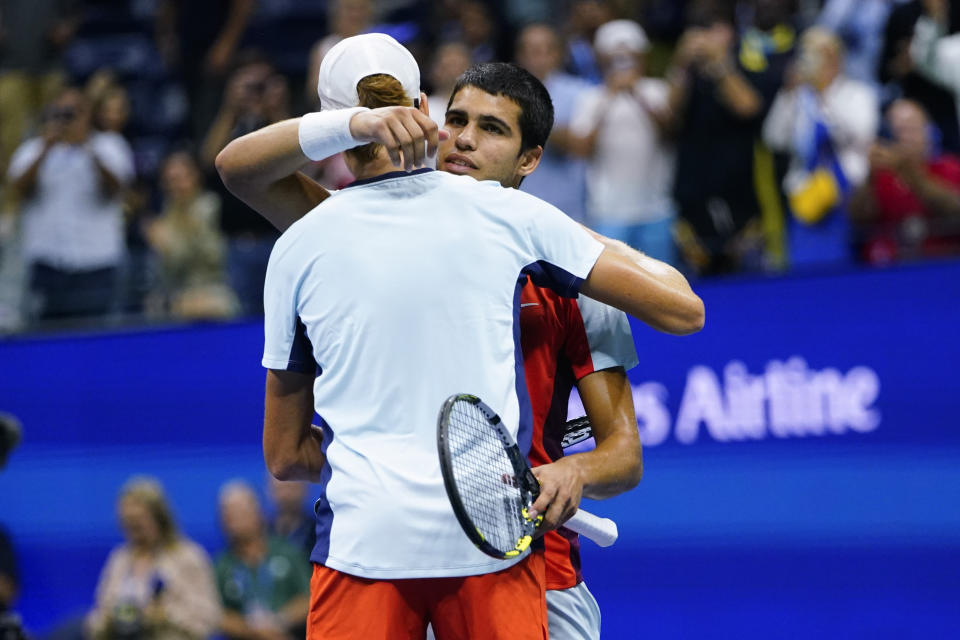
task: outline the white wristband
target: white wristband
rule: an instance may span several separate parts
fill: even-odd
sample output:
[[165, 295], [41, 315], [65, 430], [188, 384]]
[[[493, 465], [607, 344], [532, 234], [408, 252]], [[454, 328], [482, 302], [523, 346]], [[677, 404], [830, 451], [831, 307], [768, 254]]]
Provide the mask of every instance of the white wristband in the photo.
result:
[[361, 145], [365, 143], [355, 139], [350, 132], [350, 120], [356, 113], [369, 110], [364, 107], [354, 107], [345, 109], [329, 110], [308, 113], [301, 117], [298, 130], [298, 134], [300, 146], [306, 156], [312, 160], [319, 161], [344, 151]]

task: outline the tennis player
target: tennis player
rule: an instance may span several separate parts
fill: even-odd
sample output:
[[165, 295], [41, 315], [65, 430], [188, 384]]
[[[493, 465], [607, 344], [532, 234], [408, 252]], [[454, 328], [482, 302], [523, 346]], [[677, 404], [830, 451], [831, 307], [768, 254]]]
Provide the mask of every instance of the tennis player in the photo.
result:
[[[282, 363], [285, 368], [290, 364], [290, 359], [280, 355], [287, 342], [294, 343], [295, 328], [299, 319], [302, 319], [314, 345], [314, 354], [322, 367], [326, 364], [324, 374], [317, 379], [315, 391], [326, 392], [317, 394], [316, 408], [327, 418], [331, 425], [332, 433], [322, 440], [322, 446], [319, 438], [305, 436], [311, 432], [309, 423], [312, 413], [307, 402], [307, 408], [303, 408], [303, 403], [299, 402], [300, 412], [294, 410], [291, 415], [284, 414], [291, 404], [297, 407], [298, 403], [292, 396], [302, 396], [303, 386], [309, 391], [309, 383], [312, 379], [312, 375], [308, 375], [305, 380], [290, 377], [289, 372], [272, 371], [268, 378], [267, 417], [265, 425], [265, 449], [271, 469], [280, 476], [294, 475], [321, 476], [325, 468], [330, 479], [327, 485], [326, 497], [329, 507], [330, 515], [336, 514], [338, 518], [331, 518], [330, 528], [326, 530], [328, 547], [326, 551], [326, 557], [318, 560], [327, 564], [327, 569], [332, 566], [341, 565], [341, 573], [351, 573], [358, 575], [383, 573], [383, 567], [370, 567], [366, 561], [350, 562], [335, 557], [333, 547], [341, 547], [346, 551], [353, 551], [359, 556], [367, 555], [376, 556], [376, 550], [380, 545], [375, 544], [369, 545], [355, 542], [351, 545], [343, 535], [337, 536], [338, 524], [342, 523], [341, 533], [350, 531], [351, 507], [365, 505], [363, 500], [355, 497], [351, 500], [345, 500], [342, 495], [335, 499], [332, 495], [334, 485], [338, 478], [338, 472], [342, 475], [349, 476], [349, 465], [344, 465], [350, 457], [338, 450], [334, 456], [334, 448], [338, 445], [338, 440], [343, 439], [344, 446], [349, 441], [353, 442], [358, 434], [351, 431], [351, 425], [357, 423], [356, 419], [362, 416], [365, 411], [370, 418], [382, 417], [390, 414], [390, 409], [383, 401], [377, 402], [377, 396], [371, 397], [369, 393], [363, 395], [367, 405], [362, 412], [359, 407], [353, 406], [354, 411], [350, 412], [351, 402], [342, 395], [330, 393], [331, 389], [335, 389], [339, 386], [349, 390], [353, 376], [345, 372], [347, 368], [340, 366], [344, 360], [350, 361], [349, 355], [359, 355], [368, 350], [366, 346], [369, 341], [365, 339], [359, 344], [352, 341], [355, 337], [350, 329], [362, 325], [371, 330], [363, 334], [368, 338], [370, 333], [382, 338], [376, 330], [383, 329], [376, 324], [366, 325], [362, 322], [365, 318], [363, 311], [367, 311], [364, 304], [359, 303], [351, 296], [345, 295], [342, 301], [347, 301], [354, 312], [346, 318], [352, 321], [346, 328], [331, 322], [318, 322], [324, 318], [328, 320], [339, 318], [335, 312], [329, 310], [324, 304], [331, 305], [329, 296], [322, 296], [324, 303], [318, 302], [314, 289], [308, 276], [322, 273], [322, 270], [317, 270], [317, 264], [328, 262], [331, 255], [339, 253], [339, 260], [334, 260], [333, 263], [342, 262], [349, 263], [352, 268], [348, 273], [352, 276], [346, 279], [362, 282], [368, 285], [376, 285], [378, 280], [396, 280], [385, 276], [405, 275], [394, 268], [384, 269], [380, 264], [378, 269], [373, 269], [366, 263], [371, 260], [357, 260], [357, 251], [344, 251], [345, 241], [363, 239], [360, 244], [367, 245], [373, 244], [383, 251], [391, 246], [394, 250], [385, 253], [396, 253], [396, 242], [405, 238], [410, 242], [400, 243], [400, 247], [407, 250], [402, 252], [404, 259], [413, 262], [413, 265], [406, 265], [399, 271], [423, 271], [425, 267], [422, 256], [427, 255], [418, 249], [411, 253], [410, 248], [421, 249], [417, 245], [431, 245], [438, 253], [428, 255], [441, 255], [440, 248], [445, 247], [447, 243], [430, 240], [425, 242], [425, 238], [416, 235], [416, 241], [409, 234], [409, 229], [401, 225], [395, 234], [386, 233], [387, 244], [383, 244], [386, 228], [393, 228], [395, 210], [385, 219], [383, 215], [376, 217], [376, 224], [363, 219], [364, 214], [359, 212], [366, 211], [363, 207], [357, 208], [353, 206], [347, 208], [353, 210], [347, 217], [352, 218], [358, 216], [362, 219], [358, 222], [352, 220], [349, 225], [344, 225], [342, 220], [335, 215], [323, 216], [332, 210], [339, 211], [345, 208], [346, 203], [365, 205], [376, 203], [397, 210], [405, 211], [408, 199], [421, 204], [439, 205], [448, 212], [451, 206], [448, 201], [445, 208], [441, 197], [438, 201], [437, 196], [442, 196], [446, 190], [451, 190], [456, 194], [457, 216], [467, 213], [466, 223], [471, 222], [470, 218], [478, 218], [474, 221], [485, 222], [480, 227], [470, 224], [465, 224], [472, 232], [467, 236], [460, 227], [465, 221], [457, 219], [454, 225], [451, 216], [435, 215], [427, 209], [419, 209], [420, 217], [427, 218], [430, 224], [419, 230], [429, 235], [438, 235], [452, 241], [464, 251], [450, 252], [447, 246], [449, 255], [457, 257], [451, 264], [444, 263], [443, 268], [458, 272], [463, 282], [472, 282], [478, 286], [477, 293], [484, 289], [478, 285], [487, 278], [476, 279], [476, 274], [470, 275], [475, 270], [452, 267], [460, 260], [469, 265], [484, 264], [492, 265], [487, 254], [503, 253], [503, 249], [512, 242], [516, 243], [512, 251], [507, 251], [505, 256], [515, 263], [517, 258], [515, 254], [518, 247], [522, 247], [526, 241], [531, 247], [523, 247], [529, 251], [532, 246], [534, 251], [539, 248], [543, 253], [554, 252], [562, 258], [576, 262], [576, 260], [563, 252], [569, 252], [572, 242], [574, 247], [585, 240], [583, 235], [576, 227], [571, 227], [568, 219], [554, 215], [558, 212], [527, 196], [516, 202], [512, 202], [513, 198], [507, 198], [502, 202], [503, 192], [523, 196], [514, 192], [507, 192], [502, 189], [469, 181], [474, 186], [464, 189], [463, 180], [448, 177], [446, 182], [438, 181], [439, 175], [432, 172], [426, 174], [419, 172], [413, 175], [396, 177], [387, 171], [389, 162], [387, 154], [378, 150], [368, 162], [356, 164], [354, 168], [363, 178], [365, 172], [373, 181], [363, 180], [359, 181], [365, 189], [352, 192], [362, 194], [366, 189], [367, 195], [351, 196], [349, 188], [315, 210], [301, 223], [295, 224], [278, 244], [271, 266], [270, 277], [268, 277], [268, 298], [272, 297], [277, 303], [292, 302], [287, 298], [293, 298], [294, 304], [292, 309], [288, 303], [287, 308], [279, 313], [268, 305], [267, 331], [268, 336], [265, 363], [269, 366], [273, 363]], [[664, 315], [661, 310], [669, 297], [657, 280], [635, 264], [604, 251], [587, 279], [587, 285], [595, 289], [595, 294], [621, 304], [642, 315], [663, 320]], [[387, 569], [386, 573], [392, 576], [411, 577], [418, 575], [456, 575], [461, 569], [450, 566], [451, 559], [455, 560], [459, 556], [454, 552], [457, 545], [452, 545], [448, 553], [430, 555], [430, 558], [415, 558], [420, 562], [402, 562], [397, 572]], [[526, 224], [543, 224], [543, 228], [536, 227], [536, 231], [547, 232], [543, 237], [540, 233], [530, 235], [526, 239], [520, 237], [504, 238], [500, 232], [489, 237], [492, 242], [488, 247], [484, 242], [484, 250], [477, 254], [478, 239], [483, 240], [482, 233], [477, 238], [477, 231], [489, 230], [492, 219], [501, 227], [501, 231], [513, 230], [513, 236], [517, 236], [517, 230], [523, 228], [523, 221], [526, 220]], [[679, 332], [697, 329], [702, 321], [702, 307], [697, 298], [690, 293], [688, 299], [690, 304], [685, 325], [677, 321], [682, 319], [683, 313], [666, 313], [667, 318], [665, 324], [670, 325]], [[407, 323], [396, 318], [389, 324], [408, 324], [407, 329], [414, 334], [405, 337], [408, 338], [420, 336], [421, 342], [412, 341], [425, 347], [425, 352], [433, 352], [444, 356], [452, 352], [444, 349], [437, 350], [435, 342], [437, 338], [436, 334], [424, 334], [422, 330], [413, 330], [418, 320], [426, 324], [438, 324], [425, 321], [422, 313], [416, 314]], [[577, 285], [577, 276], [574, 272], [561, 273], [552, 267], [545, 267], [542, 262], [540, 267], [534, 270], [540, 276], [546, 276], [544, 280], [568, 293], [572, 293], [570, 284]], [[389, 293], [388, 300], [395, 302], [395, 305], [386, 304], [385, 300], [379, 300], [379, 310], [389, 309], [395, 314], [399, 312], [402, 319], [404, 309], [408, 310], [412, 307], [418, 307], [404, 297], [396, 297], [397, 287], [392, 287], [387, 291], [383, 291], [382, 285], [372, 289], [383, 294]], [[310, 236], [309, 251], [311, 257], [306, 264], [306, 268], [294, 269], [295, 274], [303, 276], [291, 279], [290, 274], [285, 272], [286, 263], [291, 261], [302, 266], [293, 256], [302, 248], [297, 241], [306, 236]], [[427, 499], [419, 501], [419, 507], [410, 501], [402, 500], [397, 504], [396, 498], [404, 494], [398, 491], [394, 496], [394, 500], [387, 510], [399, 515], [405, 511], [399, 506], [407, 506], [414, 512], [429, 512], [426, 504], [429, 500], [429, 496], [420, 496]], [[509, 224], [491, 212], [498, 207], [513, 206], [533, 210], [533, 215], [514, 214], [518, 219]], [[441, 637], [454, 633], [438, 611], [430, 610], [426, 616], [432, 617]], [[465, 312], [476, 308], [476, 295], [464, 295], [457, 291], [460, 304], [449, 305]], [[270, 294], [272, 280], [288, 280], [280, 290], [289, 289], [291, 284], [296, 285], [296, 292]], [[334, 583], [342, 587], [344, 581], [337, 577], [330, 580], [318, 566], [315, 570], [315, 583], [320, 573], [321, 587]], [[309, 232], [313, 225], [309, 224], [314, 218], [331, 218], [324, 221], [324, 231], [313, 238]], [[274, 329], [286, 329], [285, 333], [281, 330], [280, 350], [276, 352], [277, 358], [271, 355], [272, 347], [277, 346], [271, 344], [271, 334]], [[479, 566], [486, 560], [477, 559], [477, 563], [470, 564], [470, 573], [482, 573], [484, 569], [493, 570], [503, 565], [492, 568]], [[301, 125], [298, 132], [305, 148], [310, 146], [309, 129]], [[472, 637], [502, 637], [471, 628], [468, 632]], [[486, 201], [474, 211], [469, 203], [469, 194]], [[406, 413], [393, 407], [393, 417], [400, 418], [396, 425], [409, 420]], [[447, 376], [429, 376], [440, 387], [450, 384]], [[429, 460], [435, 468], [435, 455], [432, 438], [428, 437]], [[622, 276], [628, 287], [618, 287], [612, 282], [611, 274]], [[422, 300], [424, 294], [415, 288], [410, 289], [408, 282], [406, 287], [398, 287], [408, 293], [415, 293], [418, 300]], [[379, 236], [379, 240], [362, 235], [364, 230], [364, 224], [373, 224], [367, 231], [380, 232], [372, 234]], [[505, 637], [528, 637], [516, 629], [507, 629]], [[516, 386], [517, 404], [523, 399], [524, 390], [518, 379]], [[398, 534], [380, 540], [381, 546], [389, 546], [388, 540], [403, 540], [402, 535]], [[416, 403], [403, 398], [403, 392], [394, 397], [399, 400], [408, 400], [400, 403], [400, 406], [409, 405], [416, 410]], [[383, 487], [383, 478], [391, 475], [382, 469], [380, 475], [372, 484]], [[459, 328], [462, 330], [467, 329], [476, 333], [478, 329], [468, 321], [472, 318], [467, 314], [467, 323]], [[497, 589], [485, 591], [481, 600], [493, 600]], [[359, 537], [372, 538], [370, 542], [375, 543], [377, 538], [363, 531], [354, 533]], [[393, 196], [384, 201], [385, 195], [380, 195], [381, 200], [377, 202], [377, 191], [384, 191]], [[445, 300], [433, 298], [431, 307], [443, 306]], [[328, 289], [333, 289], [333, 293], [339, 293], [336, 286], [331, 286], [334, 280], [328, 280], [326, 284]], [[456, 316], [446, 316], [441, 313], [445, 322], [442, 324], [449, 324]], [[496, 386], [478, 379], [474, 383], [487, 387]], [[438, 569], [433, 561], [438, 559], [443, 560], [444, 566]], [[476, 353], [477, 349], [473, 341], [467, 340], [472, 352]], [[392, 381], [389, 377], [383, 380], [383, 370], [375, 376], [386, 382]], [[357, 637], [371, 637], [367, 631], [359, 631]], [[347, 87], [354, 87], [357, 83], [352, 77], [348, 82]], [[436, 403], [431, 402], [429, 412], [436, 413]], [[497, 607], [493, 605], [492, 609], [478, 615], [478, 619], [488, 614]], [[221, 162], [221, 169], [227, 169], [226, 174], [230, 176], [229, 166]], [[373, 278], [367, 271], [380, 273], [381, 278]], [[409, 485], [409, 477], [399, 473], [397, 478], [403, 478]], [[481, 341], [492, 347], [496, 341], [483, 340]], [[416, 91], [410, 91], [408, 85], [407, 96], [417, 95]], [[370, 465], [370, 454], [361, 457]], [[484, 354], [490, 354], [490, 348], [478, 350]], [[354, 348], [344, 351], [341, 348], [344, 344]], [[309, 313], [317, 307], [324, 313]], [[370, 425], [369, 420], [358, 420], [362, 424]], [[554, 236], [562, 249], [552, 243]], [[333, 346], [324, 343], [324, 338], [333, 342]], [[360, 250], [359, 255], [375, 255]], [[309, 185], [305, 188], [301, 188], [302, 192], [309, 193]], [[408, 522], [398, 523], [407, 526], [407, 530], [411, 529]], [[502, 307], [511, 307], [508, 299]], [[396, 351], [399, 345], [393, 342], [393, 350]], [[293, 365], [307, 363], [294, 360]], [[592, 250], [596, 252], [599, 245], [593, 245]], [[397, 263], [390, 260], [390, 266], [394, 267]], [[390, 561], [379, 558], [389, 566]], [[243, 171], [240, 171], [240, 180], [243, 181]], [[393, 52], [395, 66], [397, 52]], [[267, 165], [256, 163], [261, 169]], [[330, 203], [344, 205], [330, 207]], [[363, 472], [355, 473], [363, 479]], [[325, 226], [330, 223], [338, 223], [331, 227]], [[485, 397], [494, 397], [484, 391]], [[273, 435], [277, 435], [281, 438], [275, 441]], [[402, 573], [410, 574], [412, 570], [413, 575], [401, 576]], [[495, 319], [497, 314], [493, 313], [490, 319]], [[369, 47], [365, 47], [364, 52], [369, 53]], [[388, 554], [396, 561], [395, 554]], [[349, 59], [357, 59], [355, 53]], [[306, 160], [301, 158], [300, 163], [305, 164]], [[441, 336], [445, 340], [449, 342], [449, 337]], [[458, 362], [455, 368], [463, 368]], [[291, 428], [283, 428], [285, 422]], [[339, 237], [339, 242], [330, 238]], [[432, 339], [424, 339], [425, 336], [432, 336]], [[484, 356], [482, 360], [489, 361], [488, 357]], [[440, 474], [433, 473], [437, 480]], [[466, 242], [464, 238], [469, 238], [472, 242]], [[450, 363], [443, 363], [448, 369]], [[232, 174], [232, 178], [237, 178], [237, 174]], [[436, 269], [428, 269], [432, 274]], [[501, 615], [505, 612], [501, 610], [497, 610]], [[424, 382], [423, 387], [431, 386]], [[432, 416], [429, 421], [432, 429]], [[379, 461], [386, 464], [387, 459]], [[462, 611], [459, 620], [463, 620]], [[291, 317], [284, 318], [284, 313]], [[331, 436], [336, 434], [331, 443]], [[420, 633], [415, 631], [413, 637]], [[635, 433], [635, 425], [631, 428]], [[443, 631], [445, 623], [447, 631]], [[353, 97], [354, 105], [357, 98]], [[403, 430], [392, 429], [394, 432]], [[498, 585], [503, 579], [498, 579]], [[444, 511], [449, 512], [448, 506]], [[420, 255], [420, 259], [413, 258]], [[434, 325], [434, 329], [441, 328]], [[413, 471], [412, 467], [406, 471]], [[438, 522], [444, 518], [437, 518]], [[314, 559], [318, 559], [315, 552]], [[311, 613], [311, 620], [315, 619]], [[281, 378], [273, 381], [272, 378]], [[379, 507], [386, 508], [384, 504]], [[370, 292], [364, 287], [365, 292]], [[502, 388], [501, 393], [493, 395], [502, 395]], [[484, 380], [488, 376], [482, 376]], [[328, 466], [324, 467], [324, 461]], [[339, 538], [336, 542], [333, 538]], [[275, 276], [279, 273], [284, 275]], [[481, 336], [485, 333], [480, 331]], [[353, 162], [357, 162], [354, 157]], [[411, 191], [416, 193], [411, 195]], [[466, 207], [466, 212], [462, 211]], [[291, 434], [296, 436], [291, 438]], [[542, 219], [538, 216], [543, 215]]]

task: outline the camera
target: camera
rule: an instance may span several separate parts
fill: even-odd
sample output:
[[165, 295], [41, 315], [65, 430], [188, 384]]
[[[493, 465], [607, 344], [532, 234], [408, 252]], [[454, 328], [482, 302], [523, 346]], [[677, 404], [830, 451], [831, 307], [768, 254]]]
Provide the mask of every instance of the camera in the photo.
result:
[[49, 108], [48, 108], [44, 114], [43, 120], [47, 122], [57, 122], [63, 124], [67, 124], [73, 121], [77, 115], [77, 109], [73, 107], [58, 107], [54, 106]]

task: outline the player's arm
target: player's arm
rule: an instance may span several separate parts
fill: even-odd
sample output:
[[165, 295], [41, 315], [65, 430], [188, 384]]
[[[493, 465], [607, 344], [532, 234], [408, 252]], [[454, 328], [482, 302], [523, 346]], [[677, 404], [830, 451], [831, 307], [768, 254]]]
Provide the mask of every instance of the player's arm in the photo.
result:
[[233, 140], [217, 155], [215, 164], [223, 182], [229, 191], [282, 231], [309, 212], [329, 195], [324, 188], [301, 172], [311, 161], [301, 149], [298, 136], [300, 117], [277, 123]]
[[318, 482], [325, 460], [321, 447], [322, 441], [322, 430], [311, 423], [314, 413], [312, 387], [315, 375], [290, 371], [268, 369], [266, 381], [265, 412], [263, 435], [263, 447], [266, 464], [271, 474], [279, 480], [299, 480]]
[[423, 164], [425, 155], [435, 155], [438, 144], [438, 127], [427, 115], [417, 109], [405, 107], [385, 107], [372, 110], [359, 108], [319, 112], [277, 123], [231, 141], [216, 157], [216, 167], [225, 185], [230, 191], [282, 231], [323, 201], [329, 194], [324, 188], [301, 172], [312, 160], [321, 160], [351, 148], [370, 142], [384, 144], [394, 164], [410, 170]]
[[632, 390], [623, 367], [616, 367], [587, 374], [576, 383], [592, 427], [596, 444], [595, 450], [564, 457], [551, 464], [535, 467], [533, 471], [541, 484], [541, 492], [532, 510], [545, 515], [540, 529], [546, 531], [558, 527], [577, 511], [582, 495], [593, 499], [605, 499], [630, 490], [638, 484], [642, 476], [642, 454], [632, 397]]
[[660, 331], [676, 335], [685, 335], [697, 332], [703, 328], [705, 320], [705, 310], [703, 302], [692, 290], [685, 277], [672, 266], [644, 255], [621, 242], [615, 241], [590, 231], [605, 247], [580, 290], [582, 294], [620, 309]]

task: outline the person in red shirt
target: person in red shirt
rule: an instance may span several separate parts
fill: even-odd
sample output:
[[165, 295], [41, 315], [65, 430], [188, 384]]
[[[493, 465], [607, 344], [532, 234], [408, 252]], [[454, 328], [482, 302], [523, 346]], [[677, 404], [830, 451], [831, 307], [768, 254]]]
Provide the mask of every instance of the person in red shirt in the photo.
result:
[[960, 158], [938, 150], [936, 131], [920, 103], [905, 98], [892, 102], [885, 119], [891, 135], [890, 142], [877, 142], [870, 151], [870, 171], [868, 179], [852, 196], [850, 209], [852, 218], [862, 227], [866, 241], [863, 247], [864, 260], [872, 264], [882, 264], [910, 257], [936, 255], [960, 249], [960, 166]]

